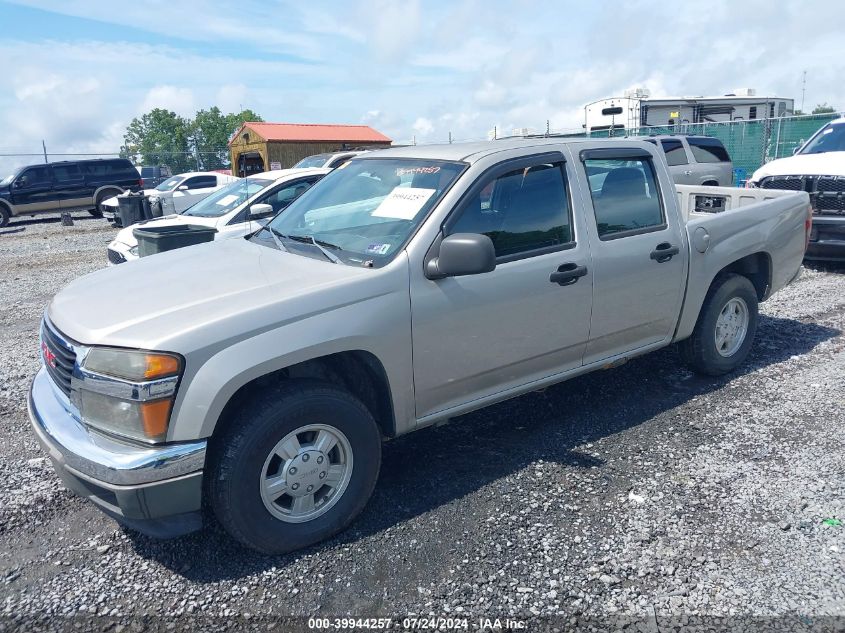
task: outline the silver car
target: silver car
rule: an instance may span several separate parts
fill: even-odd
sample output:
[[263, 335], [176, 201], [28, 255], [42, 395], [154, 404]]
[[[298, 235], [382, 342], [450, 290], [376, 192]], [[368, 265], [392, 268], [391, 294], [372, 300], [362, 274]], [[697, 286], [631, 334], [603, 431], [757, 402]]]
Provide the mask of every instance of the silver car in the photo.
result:
[[663, 135], [643, 138], [643, 140], [659, 146], [663, 151], [666, 158], [670, 174], [677, 185], [731, 186], [733, 181], [733, 164], [727, 151], [719, 139], [705, 136]]

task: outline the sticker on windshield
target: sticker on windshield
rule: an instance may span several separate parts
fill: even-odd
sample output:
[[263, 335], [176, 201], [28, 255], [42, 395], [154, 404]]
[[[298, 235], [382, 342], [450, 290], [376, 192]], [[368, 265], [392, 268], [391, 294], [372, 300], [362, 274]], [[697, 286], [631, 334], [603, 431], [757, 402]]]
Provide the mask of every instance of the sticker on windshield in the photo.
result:
[[230, 194], [225, 196], [216, 202], [217, 205], [226, 206], [231, 204], [239, 199], [239, 196], [234, 194]]
[[434, 194], [435, 190], [431, 189], [407, 187], [398, 187], [388, 194], [372, 214], [373, 217], [380, 217], [410, 220], [414, 219], [417, 214], [427, 201]]
[[396, 175], [400, 176], [408, 174], [437, 174], [440, 170], [440, 166], [418, 166], [420, 167], [402, 168], [396, 168]]
[[375, 243], [373, 244], [369, 244], [366, 249], [366, 252], [373, 254], [384, 255], [388, 253], [392, 245], [385, 243]]

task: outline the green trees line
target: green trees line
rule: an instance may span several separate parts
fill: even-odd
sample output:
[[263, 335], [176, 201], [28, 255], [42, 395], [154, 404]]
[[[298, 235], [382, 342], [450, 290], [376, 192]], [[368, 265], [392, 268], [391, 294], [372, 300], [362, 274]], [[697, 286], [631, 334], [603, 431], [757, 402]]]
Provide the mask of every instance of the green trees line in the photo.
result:
[[143, 165], [168, 165], [174, 174], [194, 170], [209, 170], [230, 168], [227, 142], [245, 121], [260, 122], [264, 120], [249, 108], [237, 113], [223, 114], [216, 105], [206, 110], [199, 110], [192, 119], [179, 116], [174, 112], [165, 109], [157, 108], [131, 121], [124, 135], [124, 142], [119, 154]]

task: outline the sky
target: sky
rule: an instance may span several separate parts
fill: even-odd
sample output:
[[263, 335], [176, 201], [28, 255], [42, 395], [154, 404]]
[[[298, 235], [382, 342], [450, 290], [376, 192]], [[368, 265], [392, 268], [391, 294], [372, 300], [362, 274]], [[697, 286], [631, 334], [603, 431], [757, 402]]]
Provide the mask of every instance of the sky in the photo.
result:
[[845, 110], [845, 45], [841, 22], [828, 1], [712, 0], [706, 3], [585, 0], [319, 0], [310, 2], [277, 0], [139, 0], [131, 3], [112, 0], [0, 0], [0, 172], [33, 160], [2, 155], [40, 152], [42, 138], [51, 153], [117, 152], [129, 121], [156, 106], [187, 116], [215, 105], [227, 113], [249, 107], [270, 122], [369, 124], [398, 142], [442, 142], [483, 139], [495, 125], [500, 134], [518, 128], [568, 130], [581, 128], [585, 103], [646, 86], [654, 96], [725, 94], [739, 88], [755, 88], [758, 93], [794, 98], [800, 108], [803, 71], [807, 71], [805, 111], [824, 101]]

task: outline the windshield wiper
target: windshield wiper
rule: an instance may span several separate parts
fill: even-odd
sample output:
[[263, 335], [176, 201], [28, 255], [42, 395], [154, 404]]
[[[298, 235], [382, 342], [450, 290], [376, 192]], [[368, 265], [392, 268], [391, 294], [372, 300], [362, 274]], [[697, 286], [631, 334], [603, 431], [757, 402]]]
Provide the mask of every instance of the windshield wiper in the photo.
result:
[[280, 236], [289, 239], [300, 242], [311, 244], [321, 251], [321, 252], [330, 262], [337, 264], [341, 264], [342, 260], [325, 248], [325, 246], [339, 250], [343, 250], [340, 246], [320, 240], [316, 240], [313, 235], [286, 235], [279, 233]]
[[279, 233], [273, 228], [269, 224], [262, 227], [262, 230], [267, 230], [270, 234], [273, 240], [281, 252], [288, 252], [279, 239], [278, 235], [279, 236], [285, 237], [283, 234]]

